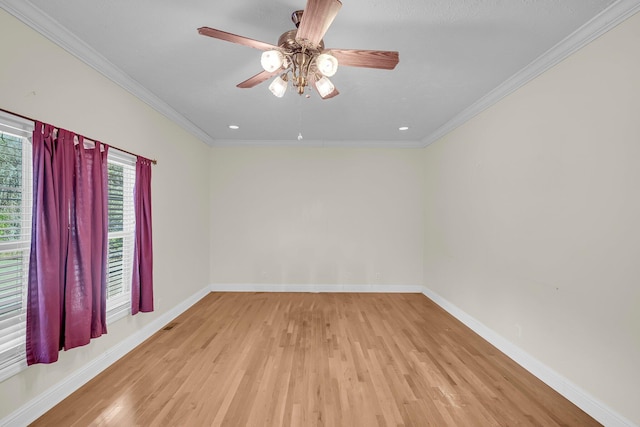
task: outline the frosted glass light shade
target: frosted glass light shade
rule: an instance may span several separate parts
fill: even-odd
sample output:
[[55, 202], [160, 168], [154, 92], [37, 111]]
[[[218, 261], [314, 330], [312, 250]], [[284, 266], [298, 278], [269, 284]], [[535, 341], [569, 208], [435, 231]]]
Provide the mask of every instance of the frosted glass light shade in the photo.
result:
[[333, 76], [336, 72], [338, 67], [338, 60], [333, 56], [329, 54], [323, 53], [318, 56], [316, 61], [316, 65], [320, 73], [324, 76], [329, 77]]
[[269, 85], [269, 89], [275, 96], [280, 98], [283, 97], [287, 89], [287, 82], [279, 76], [272, 81], [273, 82]]
[[261, 58], [261, 64], [264, 70], [268, 72], [273, 72], [282, 67], [284, 59], [283, 55], [280, 51], [274, 50], [270, 50], [262, 53]]
[[326, 77], [323, 77], [316, 81], [316, 88], [321, 97], [325, 97], [332, 93], [335, 89], [335, 87], [331, 81]]

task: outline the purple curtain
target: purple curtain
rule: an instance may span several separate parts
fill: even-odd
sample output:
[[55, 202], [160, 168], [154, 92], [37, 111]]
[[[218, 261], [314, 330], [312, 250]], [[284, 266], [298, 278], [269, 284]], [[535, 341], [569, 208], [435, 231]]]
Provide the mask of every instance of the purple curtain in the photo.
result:
[[136, 177], [134, 191], [135, 219], [136, 223], [135, 232], [134, 255], [132, 285], [132, 315], [142, 312], [150, 312], [154, 310], [153, 299], [153, 260], [152, 237], [151, 194], [151, 161], [138, 155], [136, 165]]
[[91, 339], [106, 333], [106, 309], [107, 205], [106, 157], [107, 147], [97, 142], [95, 148], [85, 150], [83, 137], [77, 137], [79, 144], [75, 144], [76, 136], [71, 132], [36, 122], [33, 138], [33, 209], [31, 251], [27, 303], [26, 351], [28, 364], [56, 362], [61, 348], [68, 349], [87, 344]]

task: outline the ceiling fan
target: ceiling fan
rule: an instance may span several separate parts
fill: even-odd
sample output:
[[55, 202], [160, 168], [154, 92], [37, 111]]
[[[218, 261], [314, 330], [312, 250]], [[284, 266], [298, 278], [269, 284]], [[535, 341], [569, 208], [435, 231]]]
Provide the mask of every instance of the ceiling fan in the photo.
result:
[[238, 88], [251, 88], [277, 75], [268, 88], [277, 97], [283, 97], [290, 82], [300, 95], [304, 94], [306, 87], [310, 86], [315, 88], [322, 99], [328, 99], [340, 94], [329, 78], [336, 73], [338, 65], [392, 70], [399, 63], [399, 53], [394, 51], [343, 49], [325, 49], [322, 39], [343, 4], [338, 0], [307, 0], [306, 9], [293, 12], [291, 18], [297, 29], [288, 31], [279, 36], [278, 46], [208, 27], [202, 27], [198, 29], [199, 34], [251, 47], [264, 51], [261, 57], [263, 71], [238, 84]]

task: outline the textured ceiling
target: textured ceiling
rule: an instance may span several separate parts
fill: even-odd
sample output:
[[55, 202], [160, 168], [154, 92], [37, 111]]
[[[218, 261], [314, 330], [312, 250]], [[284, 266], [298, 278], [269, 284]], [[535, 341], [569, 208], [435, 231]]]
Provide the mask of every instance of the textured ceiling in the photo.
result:
[[[74, 35], [201, 130], [209, 141], [294, 141], [301, 131], [305, 141], [347, 142], [352, 143], [379, 141], [389, 145], [424, 141], [469, 107], [611, 5], [614, 0], [343, 0], [343, 7], [324, 38], [326, 47], [399, 51], [401, 61], [394, 71], [341, 67], [332, 79], [341, 94], [333, 99], [321, 100], [314, 91], [309, 99], [290, 91], [281, 100], [269, 93], [267, 81], [251, 89], [236, 89], [236, 84], [261, 71], [259, 50], [198, 35], [196, 28], [207, 26], [275, 44], [280, 34], [294, 27], [289, 17], [293, 11], [304, 8], [306, 0], [236, 0], [227, 2], [196, 0], [181, 1], [169, 0], [29, 0], [32, 4]], [[409, 131], [398, 131], [399, 126], [409, 126]], [[239, 125], [239, 130], [228, 129], [230, 124]]]

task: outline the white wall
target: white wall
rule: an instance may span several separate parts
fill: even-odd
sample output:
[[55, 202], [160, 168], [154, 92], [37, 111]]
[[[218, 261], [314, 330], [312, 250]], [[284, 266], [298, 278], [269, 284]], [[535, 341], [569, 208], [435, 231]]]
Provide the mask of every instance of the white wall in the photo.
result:
[[123, 319], [109, 326], [109, 333], [86, 346], [62, 353], [60, 361], [54, 364], [33, 366], [0, 384], [0, 420], [58, 382], [77, 372], [90, 361], [110, 351], [117, 344], [208, 285], [209, 237], [209, 147], [143, 103], [0, 9], [0, 107], [36, 118], [158, 160], [152, 171], [154, 239], [154, 263], [156, 312]]
[[425, 285], [634, 422], [640, 424], [640, 234], [640, 15], [636, 15], [425, 150]]
[[640, 59], [640, 17], [636, 16], [425, 150], [302, 148], [209, 148], [132, 96], [0, 10], [0, 106], [105, 141], [160, 161], [153, 169], [154, 237], [157, 312], [124, 319], [110, 326], [109, 334], [82, 348], [63, 353], [59, 363], [32, 367], [0, 384], [0, 419], [91, 361], [209, 283], [235, 285], [251, 284], [426, 285], [639, 425], [638, 391], [640, 351], [640, 205], [637, 188], [640, 181]]
[[422, 169], [417, 150], [269, 147], [265, 148], [213, 148], [211, 155], [211, 279], [213, 284], [234, 285], [274, 284], [307, 285], [371, 285], [420, 286], [422, 282]]

